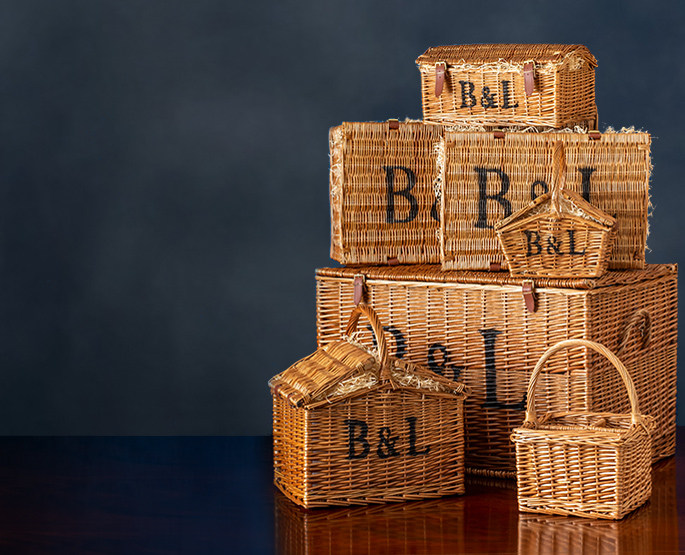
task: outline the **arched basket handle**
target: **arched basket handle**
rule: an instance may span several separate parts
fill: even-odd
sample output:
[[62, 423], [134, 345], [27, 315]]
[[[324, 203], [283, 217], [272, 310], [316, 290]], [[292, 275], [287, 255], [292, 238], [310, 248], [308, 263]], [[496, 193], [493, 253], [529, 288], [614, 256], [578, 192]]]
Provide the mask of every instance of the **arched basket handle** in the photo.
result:
[[368, 305], [361, 303], [351, 313], [347, 326], [345, 334], [350, 337], [357, 329], [359, 318], [362, 314], [367, 318], [370, 323], [376, 338], [379, 350], [380, 376], [381, 381], [391, 381], [391, 376], [388, 358], [388, 348], [383, 326], [376, 312]]
[[525, 428], [536, 428], [538, 423], [535, 406], [535, 389], [538, 378], [542, 368], [549, 358], [559, 351], [576, 347], [585, 347], [594, 351], [602, 355], [608, 359], [618, 371], [626, 387], [631, 407], [631, 423], [635, 425], [642, 422], [642, 418], [639, 412], [637, 396], [635, 388], [631, 378], [627, 370], [619, 358], [603, 345], [588, 340], [576, 339], [572, 339], [559, 342], [547, 350], [541, 357], [536, 365], [530, 378], [527, 394], [527, 403], [525, 419], [523, 426]]

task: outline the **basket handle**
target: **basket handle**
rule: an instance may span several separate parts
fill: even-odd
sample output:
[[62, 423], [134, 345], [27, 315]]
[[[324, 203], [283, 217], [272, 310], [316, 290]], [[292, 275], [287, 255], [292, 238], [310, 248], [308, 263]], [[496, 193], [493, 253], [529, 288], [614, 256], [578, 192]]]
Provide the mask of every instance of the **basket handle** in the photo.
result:
[[607, 358], [614, 366], [618, 371], [627, 389], [631, 407], [631, 423], [634, 425], [642, 422], [641, 416], [639, 412], [637, 396], [634, 385], [626, 368], [620, 360], [608, 349], [602, 345], [588, 340], [576, 339], [572, 339], [560, 342], [548, 349], [542, 356], [536, 365], [530, 379], [527, 394], [527, 403], [525, 419], [523, 427], [532, 428], [537, 427], [538, 421], [536, 416], [534, 391], [540, 373], [543, 366], [551, 356], [560, 351], [569, 348], [581, 346], [591, 349]]
[[620, 339], [618, 348], [616, 352], [616, 356], [621, 356], [628, 344], [631, 333], [634, 329], [638, 329], [642, 337], [641, 349], [645, 348], [651, 340], [651, 316], [648, 310], [644, 309], [638, 309], [631, 317], [623, 331]]
[[553, 146], [552, 161], [551, 196], [551, 206], [554, 219], [560, 219], [560, 203], [559, 199], [561, 191], [565, 186], [567, 168], [564, 145], [563, 141], [556, 141]]
[[360, 315], [364, 315], [369, 321], [376, 337], [379, 350], [380, 374], [381, 381], [391, 381], [391, 376], [388, 361], [388, 351], [386, 338], [381, 321], [375, 311], [369, 306], [361, 302], [359, 305], [355, 307], [350, 316], [345, 333], [348, 337], [356, 331]]

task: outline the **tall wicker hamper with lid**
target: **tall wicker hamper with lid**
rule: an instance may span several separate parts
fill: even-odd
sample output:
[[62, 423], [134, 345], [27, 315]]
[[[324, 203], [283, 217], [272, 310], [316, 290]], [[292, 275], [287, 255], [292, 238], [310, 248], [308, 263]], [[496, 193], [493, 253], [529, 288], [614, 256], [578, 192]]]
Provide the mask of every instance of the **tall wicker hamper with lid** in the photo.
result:
[[576, 124], [585, 124], [596, 129], [595, 82], [594, 70], [598, 63], [587, 48], [581, 45], [537, 44], [477, 44], [431, 47], [415, 61], [421, 73], [424, 120], [440, 123], [541, 126], [559, 128]]
[[[464, 493], [464, 427], [463, 404], [468, 388], [412, 363], [389, 356], [383, 328], [374, 311], [369, 306], [361, 305], [352, 310], [343, 339], [330, 343], [270, 380], [273, 402], [274, 482], [289, 499], [306, 508], [353, 505], [432, 498]], [[354, 339], [358, 321], [361, 314], [367, 318], [378, 342], [377, 353], [370, 351]]]
[[[566, 166], [565, 187], [616, 220], [614, 242], [608, 269], [638, 269], [644, 267], [649, 209], [649, 183], [651, 172], [650, 148], [651, 140], [649, 134], [641, 132], [607, 132], [600, 134], [553, 132], [547, 133], [513, 132], [502, 133], [446, 130], [444, 136], [444, 165], [440, 173], [439, 194], [441, 198], [440, 237], [442, 267], [446, 270], [487, 270], [494, 266], [507, 268], [507, 262], [501, 249], [495, 229], [498, 222], [525, 208], [540, 196], [550, 192], [554, 171], [553, 146], [558, 143], [563, 144]], [[569, 253], [570, 244], [567, 239], [561, 246], [562, 252]]]
[[[675, 453], [675, 420], [677, 324], [677, 267], [673, 265], [647, 265], [644, 270], [612, 271], [597, 279], [539, 278], [533, 282], [501, 272], [444, 272], [437, 266], [335, 268], [317, 269], [317, 336], [320, 347], [337, 339], [345, 326], [346, 316], [354, 305], [355, 281], [366, 289], [366, 300], [376, 306], [392, 340], [396, 356], [428, 367], [452, 379], [457, 378], [472, 389], [466, 401], [466, 466], [495, 475], [512, 475], [515, 468], [514, 448], [509, 439], [510, 431], [522, 422], [526, 388], [532, 368], [545, 350], [562, 339], [587, 339], [600, 342], [621, 356], [633, 377], [643, 411], [655, 418], [657, 428], [653, 437], [653, 456], [655, 460]], [[581, 410], [625, 412], [629, 401], [612, 366], [593, 353], [573, 353], [556, 357], [538, 385], [535, 402], [543, 410]], [[534, 312], [526, 308], [534, 296]]]
[[434, 187], [438, 174], [437, 155], [442, 137], [442, 127], [435, 125], [427, 125], [421, 122], [391, 122], [345, 123], [331, 129], [329, 134], [330, 160], [331, 258], [345, 264], [369, 264], [439, 262], [438, 211]]
[[[651, 495], [651, 434], [653, 430], [653, 419], [640, 413], [637, 395], [629, 373], [618, 357], [601, 344], [584, 340], [565, 340], [545, 351], [533, 370], [528, 387], [525, 419], [522, 425], [513, 431], [511, 438], [516, 445], [518, 506], [521, 511], [549, 514], [580, 516], [594, 518], [619, 519], [645, 503]], [[535, 403], [536, 383], [546, 362], [556, 353], [579, 347], [592, 350], [609, 360], [621, 377], [630, 401], [630, 415], [608, 412], [574, 411], [549, 412], [538, 419]]]

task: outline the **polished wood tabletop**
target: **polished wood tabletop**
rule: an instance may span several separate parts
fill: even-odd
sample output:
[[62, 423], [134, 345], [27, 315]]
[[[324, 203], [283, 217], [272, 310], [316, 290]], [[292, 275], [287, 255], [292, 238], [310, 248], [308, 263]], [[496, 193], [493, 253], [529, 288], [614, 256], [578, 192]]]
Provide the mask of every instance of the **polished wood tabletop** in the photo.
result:
[[669, 554], [683, 552], [678, 543], [679, 530], [685, 530], [685, 428], [678, 428], [678, 454], [653, 466], [653, 495], [647, 504], [618, 522], [518, 513], [514, 481], [467, 478], [466, 495], [433, 500], [350, 508], [302, 510], [280, 494], [272, 484], [272, 461], [270, 437], [168, 437], [0, 438], [0, 552], [12, 553], [175, 553], [402, 554], [406, 553], [475, 554]]

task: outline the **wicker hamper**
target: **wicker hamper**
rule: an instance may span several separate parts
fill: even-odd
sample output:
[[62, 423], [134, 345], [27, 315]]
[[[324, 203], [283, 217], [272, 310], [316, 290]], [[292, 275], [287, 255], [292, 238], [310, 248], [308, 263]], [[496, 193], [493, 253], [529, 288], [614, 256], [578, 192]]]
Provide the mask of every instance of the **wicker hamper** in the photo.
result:
[[532, 44], [477, 44], [434, 47], [430, 48], [415, 61], [421, 73], [424, 120], [441, 123], [542, 126], [559, 128], [575, 124], [586, 124], [596, 129], [595, 82], [594, 70], [598, 63], [586, 47], [580, 45]]
[[[646, 238], [648, 230], [650, 159], [650, 136], [644, 132], [566, 133], [508, 132], [504, 133], [444, 130], [444, 154], [438, 158], [443, 164], [438, 192], [441, 198], [440, 234], [442, 267], [446, 270], [483, 270], [508, 267], [495, 231], [495, 224], [524, 208], [541, 195], [551, 192], [554, 169], [552, 154], [556, 143], [563, 144], [566, 164], [565, 187], [616, 220], [614, 244], [609, 263], [609, 269], [643, 268], [645, 261]], [[567, 236], [560, 246], [560, 252], [568, 253], [572, 242]]]
[[[463, 404], [467, 388], [420, 366], [389, 356], [383, 328], [371, 307], [360, 305], [352, 311], [342, 339], [330, 343], [270, 380], [273, 402], [273, 431], [275, 483], [287, 497], [306, 508], [413, 500], [464, 493], [464, 429]], [[367, 316], [378, 343], [377, 353], [362, 346], [354, 337], [360, 314]]]
[[442, 127], [418, 122], [403, 122], [391, 121], [383, 123], [345, 123], [331, 129], [329, 134], [330, 152], [331, 258], [345, 264], [369, 263], [373, 264], [400, 263], [439, 262], [438, 209], [434, 189], [438, 168], [436, 158], [442, 135]]
[[539, 197], [529, 205], [496, 224], [495, 229], [511, 274], [519, 276], [578, 277], [600, 277], [607, 269], [612, 249], [616, 220], [602, 211], [594, 207], [577, 194], [564, 188], [566, 168], [563, 143], [558, 142], [554, 144], [551, 192]]
[[[646, 502], [651, 494], [651, 435], [654, 427], [653, 418], [641, 414], [634, 385], [626, 368], [616, 355], [602, 345], [591, 341], [574, 339], [562, 341], [547, 350], [536, 364], [529, 381], [525, 419], [522, 426], [514, 430], [511, 437], [516, 446], [516, 465], [518, 504], [520, 511], [557, 515], [567, 515], [597, 518], [620, 519]], [[629, 415], [610, 412], [572, 411], [550, 411], [538, 419], [535, 403], [535, 388], [545, 363], [556, 353], [580, 347], [593, 350], [609, 360], [619, 373], [627, 390], [631, 406]]]
[[[317, 338], [320, 347], [337, 340], [345, 329], [347, 316], [354, 306], [355, 296], [377, 307], [398, 358], [420, 364], [469, 386], [471, 391], [466, 401], [466, 465], [494, 476], [513, 476], [515, 457], [509, 433], [523, 421], [524, 397], [532, 368], [545, 350], [563, 339], [586, 339], [600, 342], [618, 354], [630, 370], [644, 411], [654, 417], [658, 426], [652, 439], [654, 460], [674, 454], [675, 448], [676, 355], [677, 337], [677, 265], [647, 265], [643, 270], [611, 271], [598, 279], [540, 278], [529, 280], [500, 272], [441, 271], [438, 265], [415, 266], [334, 268], [317, 270]], [[541, 376], [536, 392], [536, 403], [543, 410], [577, 410], [601, 412], [625, 412], [629, 400], [611, 363], [592, 352], [572, 353], [550, 360], [550, 372]]]

